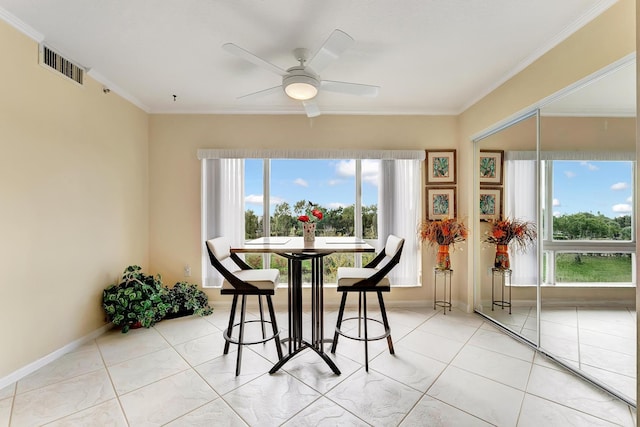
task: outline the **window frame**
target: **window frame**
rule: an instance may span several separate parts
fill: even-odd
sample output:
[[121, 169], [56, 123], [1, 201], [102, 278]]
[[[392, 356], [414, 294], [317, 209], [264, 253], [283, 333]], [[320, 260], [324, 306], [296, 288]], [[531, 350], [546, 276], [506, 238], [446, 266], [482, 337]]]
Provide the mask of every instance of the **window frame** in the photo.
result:
[[[544, 192], [544, 207], [542, 217], [542, 224], [549, 224], [543, 228], [542, 243], [542, 253], [546, 267], [542, 277], [542, 286], [561, 286], [565, 287], [588, 286], [618, 287], [623, 286], [636, 286], [636, 251], [635, 222], [636, 210], [635, 203], [632, 203], [631, 222], [631, 240], [618, 241], [614, 240], [557, 240], [553, 238], [554, 233], [553, 224], [553, 200], [554, 196], [553, 169], [553, 163], [557, 160], [586, 160], [595, 162], [602, 161], [625, 161], [631, 163], [631, 177], [632, 193], [635, 199], [636, 189], [636, 161], [627, 159], [602, 159], [597, 156], [587, 159], [568, 159], [561, 157], [545, 156], [541, 163], [543, 183], [540, 187]], [[557, 282], [555, 277], [556, 265], [556, 255], [560, 253], [625, 253], [632, 254], [631, 272], [632, 282], [596, 282], [592, 285], [586, 285], [582, 282], [578, 283], [570, 282]]]

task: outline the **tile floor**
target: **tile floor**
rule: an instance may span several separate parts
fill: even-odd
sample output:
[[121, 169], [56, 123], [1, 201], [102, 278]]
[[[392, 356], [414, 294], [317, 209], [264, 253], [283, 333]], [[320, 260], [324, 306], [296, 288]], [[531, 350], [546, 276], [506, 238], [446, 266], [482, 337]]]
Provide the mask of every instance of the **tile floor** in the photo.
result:
[[[615, 306], [607, 307], [563, 306], [542, 306], [540, 321], [540, 347], [567, 364], [608, 385], [631, 400], [636, 400], [636, 308]], [[487, 314], [513, 330], [535, 342], [536, 338], [536, 311], [534, 307], [514, 306], [511, 316], [507, 310], [495, 310]]]
[[[586, 383], [497, 329], [479, 316], [454, 310], [445, 316], [441, 310], [388, 308], [396, 352], [395, 356], [389, 355], [384, 339], [370, 345], [370, 372], [364, 372], [363, 344], [342, 338], [334, 358], [343, 375], [335, 376], [312, 351], [306, 350], [274, 375], [267, 374], [277, 355], [273, 342], [247, 347], [243, 355], [242, 374], [235, 378], [235, 352], [224, 357], [222, 332], [229, 312], [218, 307], [212, 316], [166, 320], [149, 329], [134, 330], [127, 334], [113, 330], [0, 391], [0, 426], [145, 426], [149, 425], [196, 426], [226, 425], [231, 426], [346, 426], [471, 426], [494, 425], [503, 426], [636, 425], [636, 411], [620, 401]], [[325, 325], [334, 325], [336, 312], [327, 312]], [[279, 315], [280, 326], [287, 326], [286, 317]]]

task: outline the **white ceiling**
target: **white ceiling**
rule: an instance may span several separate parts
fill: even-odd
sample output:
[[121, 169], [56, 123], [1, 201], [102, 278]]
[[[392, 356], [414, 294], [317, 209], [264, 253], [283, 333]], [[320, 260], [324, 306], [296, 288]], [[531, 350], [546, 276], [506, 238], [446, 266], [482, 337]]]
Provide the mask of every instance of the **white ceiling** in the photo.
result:
[[225, 52], [220, 46], [232, 42], [284, 69], [297, 64], [292, 53], [294, 48], [305, 47], [314, 53], [337, 27], [355, 38], [353, 45], [321, 73], [323, 79], [360, 83], [381, 86], [378, 98], [370, 98], [321, 92], [316, 99], [323, 114], [458, 114], [612, 5], [616, 0], [401, 0], [305, 0], [0, 0], [0, 16], [34, 38], [90, 70], [88, 74], [150, 113], [303, 113], [302, 105], [279, 93], [256, 99], [237, 100], [240, 96], [281, 84], [281, 77]]

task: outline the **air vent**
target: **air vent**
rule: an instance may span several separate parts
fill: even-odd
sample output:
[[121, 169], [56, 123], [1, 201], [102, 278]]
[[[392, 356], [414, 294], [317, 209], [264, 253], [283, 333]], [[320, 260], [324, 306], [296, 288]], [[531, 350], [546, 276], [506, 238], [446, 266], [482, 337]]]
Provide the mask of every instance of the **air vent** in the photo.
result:
[[81, 85], [83, 84], [83, 78], [85, 70], [81, 67], [73, 63], [48, 47], [44, 45], [41, 45], [40, 50], [40, 63], [50, 68]]

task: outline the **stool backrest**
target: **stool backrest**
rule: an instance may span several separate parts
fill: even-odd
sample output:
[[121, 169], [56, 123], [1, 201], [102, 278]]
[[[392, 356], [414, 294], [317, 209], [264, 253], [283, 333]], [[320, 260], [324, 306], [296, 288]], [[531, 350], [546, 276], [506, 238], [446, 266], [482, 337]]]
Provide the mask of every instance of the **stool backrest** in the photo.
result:
[[244, 281], [239, 278], [222, 264], [225, 259], [230, 258], [241, 270], [248, 270], [253, 269], [248, 265], [236, 254], [231, 252], [231, 245], [226, 237], [221, 236], [206, 241], [206, 246], [212, 266], [236, 289], [248, 291], [256, 290], [256, 287]]
[[386, 242], [384, 250], [385, 256], [385, 265], [393, 260], [394, 260], [394, 265], [398, 263], [400, 258], [400, 254], [403, 248], [404, 243], [404, 239], [394, 235], [389, 235]]
[[231, 253], [230, 251], [231, 245], [227, 238], [223, 236], [214, 238], [207, 241], [207, 246], [211, 253], [221, 262], [225, 259], [229, 257]]
[[404, 244], [405, 239], [399, 237], [394, 235], [389, 235], [386, 242], [384, 250], [377, 255], [374, 259], [365, 266], [365, 268], [376, 268], [378, 269], [375, 274], [353, 285], [365, 287], [370, 286], [374, 286], [388, 274], [394, 266], [399, 263]]

